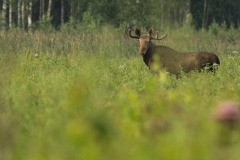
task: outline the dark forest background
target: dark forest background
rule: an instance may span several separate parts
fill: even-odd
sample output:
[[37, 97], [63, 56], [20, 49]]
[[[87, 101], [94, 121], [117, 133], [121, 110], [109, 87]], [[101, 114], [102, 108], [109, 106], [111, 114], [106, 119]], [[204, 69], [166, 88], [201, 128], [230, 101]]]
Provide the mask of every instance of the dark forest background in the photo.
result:
[[2, 30], [8, 30], [14, 28], [21, 28], [26, 30], [47, 29], [61, 30], [62, 29], [76, 29], [86, 31], [91, 31], [105, 25], [113, 26], [115, 28], [127, 28], [140, 27], [143, 29], [147, 29], [150, 27], [163, 28], [165, 27], [176, 28], [180, 27], [186, 23], [188, 23], [198, 30], [203, 28], [207, 29], [213, 22], [220, 25], [224, 24], [228, 28], [232, 27], [237, 28], [240, 22], [240, 0], [113, 0], [35, 0], [0, 0], [2, 17], [1, 15], [1, 22]]

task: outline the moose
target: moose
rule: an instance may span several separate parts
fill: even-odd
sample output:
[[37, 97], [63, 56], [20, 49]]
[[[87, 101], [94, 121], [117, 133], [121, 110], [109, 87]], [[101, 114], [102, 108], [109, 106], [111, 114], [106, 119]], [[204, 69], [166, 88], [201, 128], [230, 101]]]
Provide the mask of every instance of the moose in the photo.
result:
[[179, 52], [173, 49], [166, 46], [160, 45], [156, 45], [150, 40], [161, 40], [168, 36], [167, 35], [167, 34], [162, 35], [164, 36], [158, 37], [158, 32], [156, 32], [156, 37], [153, 37], [153, 29], [151, 28], [148, 33], [149, 34], [142, 34], [140, 29], [137, 28], [135, 31], [136, 36], [132, 36], [130, 28], [129, 30], [125, 30], [125, 34], [131, 38], [135, 38], [139, 40], [140, 47], [139, 50], [140, 54], [143, 56], [143, 60], [145, 63], [153, 73], [157, 73], [158, 74], [161, 69], [165, 69], [170, 75], [175, 75], [178, 77], [181, 73], [182, 71], [186, 73], [189, 72], [196, 70], [194, 71], [199, 71], [203, 70], [214, 71], [216, 67], [216, 66], [220, 65], [220, 61], [217, 55], [214, 54], [209, 52]]

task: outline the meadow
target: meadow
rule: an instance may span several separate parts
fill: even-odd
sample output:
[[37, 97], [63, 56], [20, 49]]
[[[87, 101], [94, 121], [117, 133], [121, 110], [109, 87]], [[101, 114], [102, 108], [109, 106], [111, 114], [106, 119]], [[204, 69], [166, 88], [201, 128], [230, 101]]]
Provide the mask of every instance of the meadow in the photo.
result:
[[5, 33], [0, 33], [0, 159], [7, 160], [15, 159], [20, 160], [46, 160], [85, 159], [89, 160], [110, 159], [134, 159], [138, 160], [145, 159], [209, 160], [220, 159], [237, 160], [240, 156], [240, 131], [239, 127], [222, 136], [222, 126], [215, 121], [214, 114], [215, 110], [219, 103], [232, 100], [240, 103], [240, 31], [235, 29], [226, 30], [214, 26], [208, 31], [204, 30], [196, 31], [191, 28], [185, 27], [174, 30], [169, 29], [160, 30], [160, 34], [166, 32], [170, 35], [163, 40], [153, 43], [166, 45], [179, 51], [206, 51], [213, 52], [219, 56], [221, 64], [215, 75], [206, 72], [200, 73], [183, 74], [179, 80], [165, 72], [155, 75], [149, 71], [138, 52], [138, 42], [125, 36], [122, 30], [111, 31], [106, 29], [98, 33], [87, 34], [80, 31], [75, 32], [57, 31], [47, 32], [37, 31], [30, 33], [16, 30]]

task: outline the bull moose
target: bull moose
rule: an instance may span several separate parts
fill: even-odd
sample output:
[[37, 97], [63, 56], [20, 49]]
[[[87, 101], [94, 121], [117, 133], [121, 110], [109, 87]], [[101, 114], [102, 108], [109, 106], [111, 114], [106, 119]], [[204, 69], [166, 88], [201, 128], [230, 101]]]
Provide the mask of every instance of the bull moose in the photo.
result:
[[158, 37], [158, 32], [156, 32], [156, 37], [153, 37], [153, 30], [151, 27], [148, 34], [142, 34], [140, 29], [136, 29], [135, 32], [136, 36], [131, 35], [131, 30], [125, 30], [125, 34], [130, 37], [138, 39], [140, 44], [139, 52], [143, 56], [143, 60], [145, 63], [149, 68], [149, 69], [155, 73], [160, 73], [158, 72], [162, 69], [166, 69], [166, 71], [173, 75], [179, 76], [181, 72], [182, 71], [187, 73], [188, 72], [196, 70], [196, 71], [200, 71], [204, 69], [206, 69], [213, 72], [216, 67], [214, 66], [220, 65], [220, 61], [217, 55], [214, 54], [209, 52], [179, 52], [173, 49], [166, 46], [160, 45], [156, 45], [150, 40], [160, 40], [164, 39], [167, 35], [167, 34], [162, 35], [164, 36]]

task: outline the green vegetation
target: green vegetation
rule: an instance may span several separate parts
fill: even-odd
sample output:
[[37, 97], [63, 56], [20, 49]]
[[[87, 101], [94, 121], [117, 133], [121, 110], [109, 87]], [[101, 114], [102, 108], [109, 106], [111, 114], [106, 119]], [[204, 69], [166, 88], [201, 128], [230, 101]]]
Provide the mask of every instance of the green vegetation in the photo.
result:
[[221, 101], [230, 100], [240, 101], [240, 82], [239, 73], [240, 61], [239, 30], [232, 29], [228, 31], [218, 30], [218, 26], [213, 26], [209, 32], [203, 30], [198, 32], [186, 26], [179, 29], [165, 31], [170, 35], [165, 39], [155, 44], [163, 44], [180, 51], [210, 51], [216, 53], [221, 60], [221, 64], [215, 75], [208, 73], [193, 73], [189, 75], [182, 75], [182, 79], [177, 79], [163, 72], [158, 76], [151, 73], [142, 61], [142, 57], [138, 53], [138, 42], [124, 36], [123, 31], [109, 32], [108, 28], [103, 28], [101, 33], [94, 34], [67, 32], [40, 32], [28, 33], [14, 30], [0, 35], [0, 159], [34, 160], [47, 159], [112, 159], [166, 159], [189, 160], [202, 159], [206, 160], [221, 159], [235, 160], [240, 157], [240, 144], [239, 129], [234, 130], [223, 140], [221, 136], [220, 127], [214, 120], [213, 114], [215, 108]]
[[151, 27], [149, 26], [162, 28], [167, 27], [174, 29], [181, 27], [186, 23], [191, 23], [192, 26], [197, 29], [209, 29], [209, 26], [213, 23], [220, 25], [225, 24], [228, 29], [232, 27], [237, 29], [240, 23], [240, 0], [183, 0], [130, 0], [80, 0], [82, 1], [76, 0], [0, 0], [1, 12], [0, 24], [3, 31], [7, 31], [15, 29], [20, 29], [31, 32], [38, 30], [65, 30], [67, 26], [72, 30], [76, 29], [82, 31], [91, 33], [98, 30], [100, 26], [110, 25], [116, 28], [129, 28], [138, 27], [141, 29], [148, 29]]

